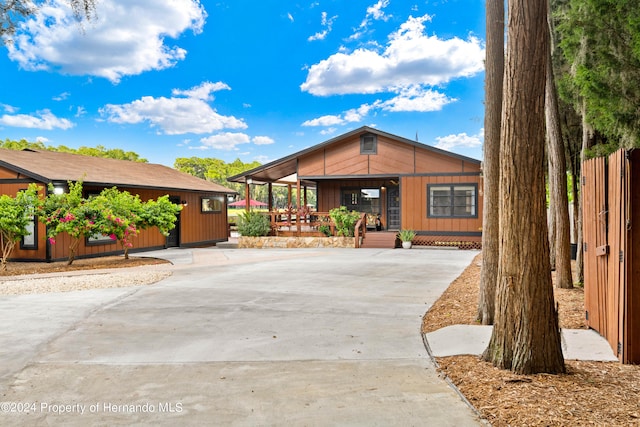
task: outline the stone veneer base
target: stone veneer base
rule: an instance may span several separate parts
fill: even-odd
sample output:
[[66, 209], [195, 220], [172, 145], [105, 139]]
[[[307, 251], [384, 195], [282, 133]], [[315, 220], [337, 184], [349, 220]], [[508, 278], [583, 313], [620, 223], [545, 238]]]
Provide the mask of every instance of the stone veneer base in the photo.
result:
[[273, 236], [259, 237], [240, 236], [238, 239], [238, 248], [320, 248], [327, 247], [340, 248], [355, 247], [355, 237], [277, 237]]

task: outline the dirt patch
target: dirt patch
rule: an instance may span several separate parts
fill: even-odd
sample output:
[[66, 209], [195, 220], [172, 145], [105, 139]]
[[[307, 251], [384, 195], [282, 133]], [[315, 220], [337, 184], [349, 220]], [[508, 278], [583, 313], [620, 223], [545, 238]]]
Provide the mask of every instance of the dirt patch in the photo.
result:
[[[585, 425], [640, 426], [640, 366], [625, 365], [615, 362], [598, 362], [566, 361], [567, 373], [562, 375], [517, 375], [512, 372], [498, 369], [476, 356], [455, 356], [436, 358], [440, 371], [450, 379], [484, 418], [494, 426], [552, 426]], [[423, 318], [422, 331], [428, 333], [449, 325], [475, 323], [478, 301], [481, 255], [477, 256], [470, 265], [449, 287]], [[582, 287], [569, 290], [554, 289], [556, 300], [559, 304], [560, 327], [571, 329], [587, 328], [584, 321], [584, 293]]]
[[69, 271], [99, 269], [122, 268], [150, 265], [162, 264], [170, 262], [162, 259], [139, 257], [131, 257], [126, 260], [122, 254], [118, 256], [110, 256], [93, 258], [75, 259], [71, 265], [67, 265], [67, 261], [53, 262], [49, 263], [45, 262], [17, 262], [19, 261], [7, 262], [7, 271], [0, 271], [0, 276], [12, 276], [30, 274], [37, 274]]

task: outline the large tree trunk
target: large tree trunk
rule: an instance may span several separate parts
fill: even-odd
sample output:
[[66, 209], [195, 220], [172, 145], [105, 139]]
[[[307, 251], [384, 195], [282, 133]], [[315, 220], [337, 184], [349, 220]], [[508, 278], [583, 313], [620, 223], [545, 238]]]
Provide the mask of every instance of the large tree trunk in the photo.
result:
[[547, 68], [548, 48], [547, 1], [509, 0], [508, 18], [507, 52], [503, 98], [500, 162], [501, 166], [499, 222], [499, 259], [495, 321], [491, 338], [483, 357], [498, 367], [523, 374], [565, 372], [558, 319], [553, 300], [547, 233], [544, 167], [545, 128], [544, 123], [544, 96]]
[[565, 148], [560, 121], [560, 116], [554, 74], [551, 59], [551, 52], [549, 48], [545, 95], [545, 108], [549, 165], [549, 191], [553, 201], [551, 217], [553, 221], [554, 228], [553, 233], [554, 243], [550, 249], [555, 251], [555, 256], [551, 257], [555, 264], [556, 276], [556, 287], [568, 289], [573, 287], [571, 268], [571, 242], [568, 206], [567, 182]]
[[497, 280], [498, 260], [498, 222], [500, 157], [500, 134], [502, 107], [503, 77], [504, 69], [504, 0], [486, 0], [486, 32], [485, 109], [485, 128], [483, 174], [484, 182], [484, 193], [482, 243], [483, 252], [478, 311], [478, 320], [483, 324], [493, 324], [495, 308], [495, 292]]

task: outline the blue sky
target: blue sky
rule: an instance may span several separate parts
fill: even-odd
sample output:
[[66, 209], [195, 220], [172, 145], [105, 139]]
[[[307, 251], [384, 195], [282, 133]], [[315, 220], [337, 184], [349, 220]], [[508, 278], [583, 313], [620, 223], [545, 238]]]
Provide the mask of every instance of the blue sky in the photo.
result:
[[5, 87], [0, 93], [0, 139], [40, 141], [47, 145], [100, 146], [135, 151], [152, 162], [172, 166], [176, 157], [212, 157], [229, 160], [269, 162], [365, 125], [451, 151], [481, 160], [483, 135], [484, 0], [401, 1], [397, 0], [304, 0], [300, 1], [246, 0], [195, 1], [191, 0], [97, 0], [97, 19], [80, 25], [74, 21], [67, 0], [50, 0], [36, 17], [21, 24], [12, 44], [3, 47], [0, 62]]

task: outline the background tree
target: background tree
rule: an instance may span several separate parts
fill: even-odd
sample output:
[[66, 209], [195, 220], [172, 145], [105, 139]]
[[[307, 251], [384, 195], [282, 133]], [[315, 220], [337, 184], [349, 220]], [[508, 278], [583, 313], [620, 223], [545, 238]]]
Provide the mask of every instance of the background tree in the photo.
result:
[[484, 186], [483, 224], [482, 243], [483, 252], [478, 311], [478, 320], [483, 324], [493, 324], [495, 308], [495, 294], [497, 279], [498, 262], [499, 196], [500, 150], [500, 135], [502, 108], [503, 78], [504, 66], [504, 0], [486, 0], [486, 33], [485, 92], [485, 129], [483, 170]]
[[31, 184], [27, 190], [21, 191], [14, 197], [7, 195], [0, 195], [0, 244], [2, 251], [2, 257], [0, 261], [0, 271], [6, 271], [6, 267], [7, 261], [14, 249], [17, 242], [32, 232], [28, 230], [28, 226], [34, 222], [37, 209], [40, 202], [38, 194], [38, 188], [35, 184]]
[[[213, 158], [206, 158], [192, 157], [190, 158], [177, 158], [174, 163], [174, 168], [178, 170], [219, 184], [237, 191], [241, 198], [245, 198], [245, 185], [241, 183], [236, 183], [228, 182], [227, 178], [255, 168], [262, 164], [256, 161], [249, 163], [244, 163], [239, 158], [228, 164], [222, 160]], [[258, 200], [267, 202], [266, 190], [262, 190], [263, 193]], [[259, 194], [252, 194], [254, 199]]]
[[[545, 112], [548, 154], [548, 168], [550, 204], [550, 227], [555, 231], [550, 236], [551, 263], [556, 271], [556, 288], [573, 288], [571, 265], [571, 247], [570, 224], [568, 205], [567, 182], [565, 146], [563, 137], [552, 56], [554, 31], [551, 27], [553, 21], [549, 19], [550, 30], [549, 31], [550, 49], [548, 49], [547, 68], [545, 90]], [[548, 19], [552, 15], [549, 10]]]
[[63, 152], [103, 158], [108, 158], [146, 163], [148, 162], [146, 158], [141, 158], [138, 154], [132, 151], [125, 151], [118, 148], [112, 149], [99, 145], [92, 147], [82, 146], [76, 149], [62, 145], [56, 146], [46, 146], [41, 142], [30, 142], [23, 139], [19, 141], [7, 140], [0, 142], [0, 148], [19, 150], [29, 149], [33, 150]]
[[505, 65], [500, 156], [500, 205], [499, 258], [495, 320], [491, 338], [483, 358], [498, 367], [525, 374], [542, 372], [553, 373], [565, 372], [557, 314], [554, 305], [549, 258], [546, 216], [546, 196], [544, 174], [545, 119], [544, 112], [548, 49], [547, 1], [513, 0], [508, 2], [507, 48]]
[[635, 1], [625, 0], [569, 0], [565, 7], [560, 7], [555, 11], [559, 17], [558, 29], [560, 37], [560, 46], [566, 59], [572, 66], [571, 80], [573, 88], [577, 95], [573, 98], [584, 103], [583, 114], [586, 123], [603, 136], [610, 147], [609, 151], [614, 151], [619, 147], [631, 148], [638, 146], [640, 139], [640, 115], [637, 107], [640, 103], [640, 9]]

